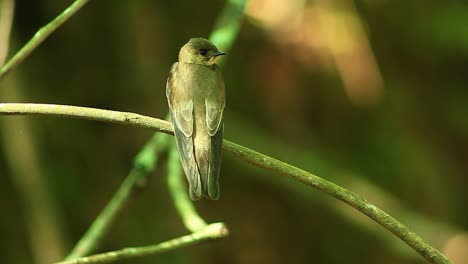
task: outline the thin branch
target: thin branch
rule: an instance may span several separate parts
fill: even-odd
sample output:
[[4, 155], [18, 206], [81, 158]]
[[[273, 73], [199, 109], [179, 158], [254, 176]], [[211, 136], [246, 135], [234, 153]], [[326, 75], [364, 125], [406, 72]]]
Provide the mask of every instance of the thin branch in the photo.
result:
[[[355, 193], [317, 176], [286, 163], [231, 142], [227, 140], [223, 140], [223, 149], [248, 162], [259, 167], [274, 171], [299, 181], [315, 189], [319, 190], [340, 200], [351, 206], [372, 219], [394, 234], [411, 247], [418, 253], [431, 263], [451, 263], [445, 256], [424, 241], [417, 235], [395, 219]], [[65, 106], [55, 106], [36, 104], [15, 104], [5, 103], [0, 105], [0, 114], [32, 114], [53, 115], [110, 122], [114, 123], [129, 124], [154, 129], [165, 133], [172, 134], [172, 128], [169, 122], [163, 120], [152, 118], [130, 113], [81, 107]], [[130, 116], [139, 118], [127, 118]], [[92, 114], [90, 117], [86, 114]]]
[[193, 203], [188, 196], [187, 188], [184, 182], [182, 170], [178, 152], [175, 142], [173, 141], [169, 148], [168, 159], [168, 183], [170, 192], [174, 202], [175, 206], [179, 213], [181, 217], [185, 227], [192, 232], [195, 232], [202, 229], [208, 225], [206, 223], [197, 212], [195, 208]]
[[212, 31], [209, 37], [210, 41], [216, 44], [219, 49], [223, 51], [227, 51], [230, 50], [233, 43], [238, 34], [241, 24], [245, 7], [248, 1], [246, 0], [228, 0], [221, 13], [219, 17], [217, 18], [214, 29]]
[[388, 214], [357, 194], [351, 191], [319, 177], [313, 174], [291, 165], [229, 141], [224, 140], [223, 145], [224, 150], [245, 161], [256, 166], [288, 176], [307, 185], [323, 192], [351, 206], [362, 213], [366, 215], [384, 227], [398, 237], [431, 263], [451, 263], [446, 257], [437, 250], [428, 244], [420, 237]]
[[63, 105], [49, 104], [0, 103], [1, 113], [11, 115], [49, 115], [83, 119], [101, 121], [120, 124], [134, 124], [143, 127], [155, 129], [160, 132], [163, 132], [167, 134], [172, 134], [172, 126], [169, 122], [162, 120], [129, 112], [125, 112], [106, 110], [84, 107]]
[[215, 239], [223, 238], [228, 235], [228, 231], [223, 223], [215, 223], [209, 225], [202, 229], [194, 233], [154, 245], [139, 247], [130, 247], [115, 251], [98, 254], [76, 259], [64, 261], [55, 264], [74, 264], [105, 263], [109, 263], [126, 259], [159, 254], [169, 251], [188, 246]]
[[42, 42], [46, 40], [49, 35], [62, 25], [72, 16], [81, 9], [84, 5], [91, 0], [77, 0], [67, 8], [59, 15], [52, 21], [38, 30], [32, 38], [0, 69], [0, 80], [2, 79], [12, 70], [31, 54]]
[[158, 159], [158, 153], [162, 152], [166, 147], [167, 135], [159, 133], [154, 135], [145, 145], [137, 155], [135, 159], [134, 167], [121, 185], [119, 189], [93, 223], [66, 258], [66, 261], [87, 255], [92, 252], [110, 227], [112, 222], [125, 203], [129, 198], [134, 188], [140, 183], [145, 180], [145, 176], [150, 172], [153, 171]]

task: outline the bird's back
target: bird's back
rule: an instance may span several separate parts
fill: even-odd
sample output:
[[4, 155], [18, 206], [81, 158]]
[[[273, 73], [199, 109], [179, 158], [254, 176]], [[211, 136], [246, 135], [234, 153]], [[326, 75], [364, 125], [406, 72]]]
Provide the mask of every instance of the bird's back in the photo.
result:
[[190, 192], [192, 199], [198, 199], [203, 195], [216, 200], [219, 196], [218, 180], [221, 160], [223, 125], [222, 118], [225, 100], [224, 83], [220, 72], [216, 65], [210, 67], [187, 63], [175, 63], [169, 76], [167, 86], [167, 94], [179, 152], [184, 171], [190, 184]]

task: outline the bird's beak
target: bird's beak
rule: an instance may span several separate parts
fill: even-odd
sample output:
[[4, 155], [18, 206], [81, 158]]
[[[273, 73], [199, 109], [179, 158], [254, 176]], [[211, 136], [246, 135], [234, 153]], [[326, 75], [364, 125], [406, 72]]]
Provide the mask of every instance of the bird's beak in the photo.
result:
[[209, 58], [208, 57], [209, 63], [210, 65], [214, 64], [217, 57], [223, 55], [227, 54], [225, 52], [221, 52], [217, 51], [219, 52], [213, 52]]
[[226, 52], [217, 52], [213, 54], [213, 57], [221, 56], [222, 55], [226, 55]]

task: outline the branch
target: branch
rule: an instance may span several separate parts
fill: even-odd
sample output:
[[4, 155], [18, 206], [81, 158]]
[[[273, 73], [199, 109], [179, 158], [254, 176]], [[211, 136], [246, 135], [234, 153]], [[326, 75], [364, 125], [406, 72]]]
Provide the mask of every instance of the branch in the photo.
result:
[[[317, 176], [286, 163], [231, 142], [227, 140], [223, 140], [223, 147], [224, 150], [256, 166], [270, 170], [292, 178], [301, 182], [313, 188], [321, 191], [351, 206], [372, 219], [384, 227], [398, 237], [431, 263], [451, 263], [445, 256], [424, 241], [417, 235], [395, 219], [355, 193]], [[39, 104], [17, 104], [5, 103], [0, 105], [0, 114], [23, 114], [52, 115], [109, 122], [130, 125], [134, 125], [152, 129], [172, 135], [172, 128], [169, 122], [158, 119], [130, 113], [81, 107]]]
[[162, 134], [155, 134], [145, 145], [137, 155], [135, 159], [134, 167], [121, 185], [116, 193], [76, 245], [66, 259], [67, 260], [73, 259], [87, 255], [94, 250], [111, 225], [111, 223], [129, 198], [134, 188], [145, 179], [145, 175], [154, 170], [155, 165], [156, 166], [158, 154], [166, 148], [166, 135]]
[[55, 264], [73, 264], [96, 263], [108, 263], [121, 260], [158, 254], [184, 247], [191, 245], [193, 245], [210, 240], [222, 238], [228, 235], [228, 232], [223, 223], [215, 223], [209, 225], [202, 229], [194, 233], [164, 242], [159, 244], [140, 247], [130, 247], [115, 251], [98, 254], [76, 259], [59, 262]]
[[84, 107], [63, 105], [48, 104], [16, 103], [0, 103], [0, 114], [17, 115], [48, 115], [82, 119], [129, 125], [130, 124], [142, 127], [155, 129], [160, 132], [168, 134], [172, 134], [172, 126], [169, 122], [162, 120], [150, 117], [128, 112], [115, 111]]
[[52, 21], [38, 30], [32, 38], [0, 69], [0, 80], [2, 79], [12, 70], [31, 54], [42, 42], [46, 40], [49, 35], [62, 25], [72, 16], [82, 8], [90, 0], [77, 0], [66, 9]]
[[428, 244], [420, 237], [388, 214], [357, 194], [351, 191], [319, 177], [313, 174], [291, 165], [252, 150], [232, 142], [224, 140], [223, 145], [224, 150], [245, 161], [258, 167], [273, 171], [292, 178], [329, 195], [351, 206], [372, 219], [391, 232], [411, 247], [418, 253], [432, 263], [451, 263], [446, 257], [437, 250]]

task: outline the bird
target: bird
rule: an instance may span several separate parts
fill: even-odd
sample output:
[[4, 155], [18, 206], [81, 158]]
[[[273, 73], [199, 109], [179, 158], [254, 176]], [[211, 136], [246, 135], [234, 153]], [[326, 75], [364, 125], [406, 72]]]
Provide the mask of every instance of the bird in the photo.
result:
[[215, 62], [218, 57], [227, 53], [219, 51], [217, 47], [207, 39], [201, 38], [192, 38], [179, 50], [178, 61], [172, 65], [166, 85], [166, 94], [168, 102], [170, 115], [180, 159], [187, 179], [189, 183], [189, 192], [191, 200], [197, 200], [204, 196], [210, 199], [217, 200], [220, 195], [218, 180], [220, 170], [224, 123], [223, 122], [223, 114], [225, 106], [225, 89], [224, 80], [219, 67]]

